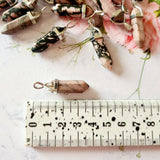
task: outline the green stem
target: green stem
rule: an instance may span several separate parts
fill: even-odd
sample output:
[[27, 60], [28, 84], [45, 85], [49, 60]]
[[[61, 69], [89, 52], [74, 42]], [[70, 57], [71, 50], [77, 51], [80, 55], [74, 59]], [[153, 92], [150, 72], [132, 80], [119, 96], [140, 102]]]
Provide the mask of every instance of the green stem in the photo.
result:
[[126, 99], [130, 99], [137, 91], [138, 95], [138, 99], [140, 100], [141, 99], [140, 92], [142, 80], [143, 75], [145, 66], [147, 60], [150, 59], [151, 55], [149, 50], [148, 52], [143, 60], [144, 60], [143, 65], [142, 67], [140, 76], [137, 89]]
[[77, 54], [73, 56], [72, 60], [74, 60], [75, 64], [77, 62], [80, 52], [84, 45], [90, 41], [90, 38], [87, 38], [82, 41], [74, 44], [64, 45], [61, 47], [58, 48], [62, 49], [69, 48], [68, 52], [72, 51], [73, 50], [78, 48]]
[[144, 74], [144, 69], [147, 59], [146, 59], [148, 55], [149, 54], [147, 54], [144, 61], [141, 72], [139, 81], [138, 85], [138, 89], [140, 89], [141, 84], [142, 80], [143, 72]]
[[129, 99], [138, 91], [136, 90], [132, 93], [131, 94], [127, 99]]

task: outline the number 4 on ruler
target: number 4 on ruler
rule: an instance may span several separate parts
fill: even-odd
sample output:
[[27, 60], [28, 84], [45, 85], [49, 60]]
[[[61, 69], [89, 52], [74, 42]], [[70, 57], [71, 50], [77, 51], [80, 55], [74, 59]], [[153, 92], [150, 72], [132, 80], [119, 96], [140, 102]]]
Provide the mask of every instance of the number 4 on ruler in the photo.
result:
[[103, 146], [123, 146], [156, 145], [160, 145], [160, 115], [159, 117], [160, 109], [160, 100], [94, 100], [59, 100], [55, 101], [29, 101], [27, 105], [26, 124], [26, 145], [33, 147], [70, 147]]

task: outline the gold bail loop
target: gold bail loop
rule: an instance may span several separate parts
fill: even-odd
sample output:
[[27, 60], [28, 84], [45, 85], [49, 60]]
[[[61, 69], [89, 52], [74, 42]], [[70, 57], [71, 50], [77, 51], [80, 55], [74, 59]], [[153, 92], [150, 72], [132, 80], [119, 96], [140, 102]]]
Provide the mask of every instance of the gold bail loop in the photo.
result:
[[46, 87], [49, 88], [50, 91], [55, 93], [59, 92], [58, 91], [59, 80], [57, 79], [55, 79], [55, 80], [45, 84]]
[[93, 24], [94, 24], [94, 19], [88, 19], [89, 26], [91, 29], [95, 27]]
[[92, 30], [93, 32], [95, 30], [99, 32], [93, 37], [90, 39], [95, 38], [93, 39], [98, 38], [99, 38], [103, 37], [103, 35], [99, 28], [98, 28], [93, 25], [94, 21], [93, 19], [90, 19], [88, 20], [89, 26]]
[[136, 0], [132, 0], [132, 3], [134, 7], [136, 6], [137, 2]]

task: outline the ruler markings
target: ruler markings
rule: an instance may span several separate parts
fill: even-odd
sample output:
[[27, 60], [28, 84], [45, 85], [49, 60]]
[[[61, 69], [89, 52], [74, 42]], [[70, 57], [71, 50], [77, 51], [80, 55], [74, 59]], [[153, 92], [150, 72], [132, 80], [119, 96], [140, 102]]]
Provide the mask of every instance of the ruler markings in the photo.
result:
[[[93, 146], [102, 146], [102, 137], [107, 132], [107, 139], [108, 146], [116, 146], [119, 144], [120, 138], [117, 134], [118, 132], [122, 134], [121, 141], [123, 146], [128, 145], [128, 138], [131, 145], [160, 145], [160, 136], [159, 132], [160, 124], [160, 117], [158, 116], [159, 110], [159, 101], [128, 101], [128, 103], [124, 105], [123, 101], [106, 101], [94, 101], [93, 100], [91, 104], [89, 101], [82, 101], [86, 104], [81, 106], [81, 100], [77, 102], [77, 108], [68, 108], [64, 106], [66, 105], [65, 101], [55, 101], [55, 106], [48, 100], [48, 107], [46, 103], [38, 103], [33, 101], [27, 108], [28, 112], [26, 121], [26, 125], [27, 137], [31, 137], [31, 141], [28, 146], [43, 146], [42, 142], [49, 146], [53, 143], [50, 143], [54, 138], [50, 138], [55, 136], [55, 148], [57, 146], [56, 141], [57, 141], [56, 136], [58, 136], [58, 142], [61, 141], [64, 147], [64, 136], [59, 138], [58, 132], [63, 129], [63, 136], [65, 133], [66, 141], [70, 142], [70, 147], [72, 142], [72, 137], [71, 138], [72, 133], [77, 132], [77, 137], [72, 136], [75, 139], [77, 139], [77, 146], [82, 146], [83, 143], [80, 143], [80, 137], [79, 133], [81, 133], [84, 140], [85, 146], [87, 146], [87, 136], [93, 128], [95, 133], [91, 135], [92, 139], [91, 144]], [[70, 114], [70, 112], [64, 115], [65, 119], [60, 117], [59, 108], [59, 106], [63, 106], [63, 113], [67, 111], [76, 110], [77, 109], [77, 115]], [[49, 124], [44, 126], [47, 134], [46, 139], [42, 132], [39, 135], [38, 127], [42, 124]], [[136, 116], [131, 117], [135, 111], [133, 106], [133, 110], [130, 110], [130, 102], [135, 102]], [[128, 136], [130, 130], [129, 125], [133, 123], [133, 121], [135, 126], [130, 127], [138, 132], [132, 133], [133, 138], [131, 134]], [[116, 105], [116, 112], [109, 114], [109, 108], [111, 104], [111, 110], [115, 108], [112, 105]], [[44, 105], [48, 108], [48, 114], [41, 113]], [[107, 108], [107, 117], [102, 115], [101, 117], [99, 114], [100, 112], [104, 113], [105, 107]], [[30, 118], [33, 111], [35, 111], [35, 104], [36, 106], [36, 113], [33, 118]], [[75, 115], [79, 116], [80, 112], [81, 112], [83, 119], [77, 119]], [[118, 109], [122, 109], [126, 112], [120, 115]], [[55, 126], [54, 133], [50, 134], [50, 130]], [[99, 112], [95, 112], [96, 106], [99, 107]], [[99, 143], [97, 143], [96, 136], [99, 136]], [[100, 133], [101, 129], [103, 129], [102, 133], [103, 134], [99, 135], [96, 133]], [[86, 111], [87, 106], [91, 110], [87, 112]], [[145, 116], [143, 116], [144, 109], [146, 112]], [[150, 119], [153, 114], [155, 119]], [[143, 131], [143, 138], [140, 138], [142, 133]], [[124, 110], [124, 106], [129, 108]], [[90, 111], [93, 113], [89, 116]], [[114, 127], [117, 127], [117, 129], [113, 130]], [[137, 138], [133, 136], [137, 134]], [[57, 118], [54, 122], [55, 117], [59, 117]], [[38, 137], [38, 144], [36, 137]], [[55, 107], [55, 110], [51, 109]], [[73, 122], [70, 124], [67, 122]], [[62, 126], [58, 126], [59, 123]], [[66, 130], [70, 128], [72, 130]], [[112, 143], [114, 139], [115, 143]], [[54, 118], [50, 119], [52, 116]], [[44, 128], [39, 128], [40, 130]], [[81, 109], [85, 108], [85, 110]], [[152, 129], [152, 131], [149, 130]]]
[[42, 110], [42, 102], [40, 102], [40, 114]]
[[132, 138], [130, 133], [130, 146], [132, 146]]
[[55, 148], [57, 146], [56, 141], [56, 134], [55, 137], [55, 146], [54, 144]]
[[[143, 104], [143, 108], [144, 114], [145, 112], [145, 104]], [[143, 101], [141, 102], [143, 103]]]
[[49, 100], [48, 103], [48, 107], [47, 105], [48, 109], [47, 114], [49, 117]]
[[87, 146], [87, 137], [86, 135], [84, 141], [85, 139], [85, 146]]
[[99, 102], [100, 114], [102, 110], [102, 108], [101, 101], [99, 101]]
[[77, 116], [79, 116], [79, 102], [77, 100]]
[[41, 134], [39, 137], [39, 146], [41, 146]]
[[92, 115], [94, 118], [94, 102], [92, 100]]
[[72, 145], [72, 136], [70, 134], [70, 148]]
[[137, 145], [139, 145], [139, 131], [137, 131]]
[[109, 115], [109, 106], [107, 101], [106, 103], [107, 114], [107, 118]]
[[77, 130], [77, 145], [79, 148], [79, 132]]
[[146, 146], [146, 135], [145, 133], [144, 140]]
[[70, 100], [70, 113], [72, 113], [72, 105]]
[[114, 103], [114, 112], [116, 112], [116, 107], [117, 109], [116, 105], [115, 100]]
[[64, 147], [64, 132], [62, 132], [62, 147]]
[[122, 131], [122, 144], [124, 147], [124, 131]]
[[57, 113], [57, 102], [55, 100], [55, 113]]
[[49, 132], [47, 132], [47, 148], [49, 145]]
[[136, 107], [136, 116], [138, 116], [138, 105], [135, 101]]
[[102, 136], [100, 134], [100, 146], [102, 146]]
[[95, 146], [94, 143], [94, 133], [92, 133], [92, 146], [94, 147]]
[[31, 141], [31, 145], [33, 148], [33, 131], [32, 134]]
[[122, 115], [123, 118], [123, 105], [121, 101], [121, 105]]
[[152, 146], [153, 144], [154, 138], [153, 131], [152, 129], [151, 133], [152, 137]]
[[110, 143], [109, 136], [109, 131], [107, 131], [108, 143], [108, 147], [109, 145], [109, 141]]
[[128, 110], [130, 113], [131, 109], [130, 102], [128, 100]]
[[65, 113], [64, 108], [64, 100], [62, 103], [62, 115], [64, 118], [64, 111]]
[[32, 112], [34, 115], [34, 112], [35, 108], [34, 110], [35, 103], [33, 102]]
[[160, 112], [160, 108], [158, 103], [156, 101], [157, 105], [158, 113]]
[[153, 116], [152, 105], [151, 101], [150, 103], [150, 108], [151, 116]]
[[115, 144], [117, 147], [117, 135], [115, 135]]

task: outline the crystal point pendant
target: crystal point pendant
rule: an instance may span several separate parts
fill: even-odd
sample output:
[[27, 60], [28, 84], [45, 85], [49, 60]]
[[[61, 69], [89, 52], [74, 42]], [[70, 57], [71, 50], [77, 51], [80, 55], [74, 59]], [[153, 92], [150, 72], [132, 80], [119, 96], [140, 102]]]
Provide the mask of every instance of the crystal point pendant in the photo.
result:
[[88, 89], [89, 87], [89, 86], [85, 81], [81, 80], [60, 80], [56, 79], [52, 81], [45, 84], [41, 83], [42, 82], [38, 82], [34, 83], [34, 88], [38, 89], [42, 89], [44, 86], [48, 88], [49, 88], [50, 91], [56, 93], [82, 93]]

